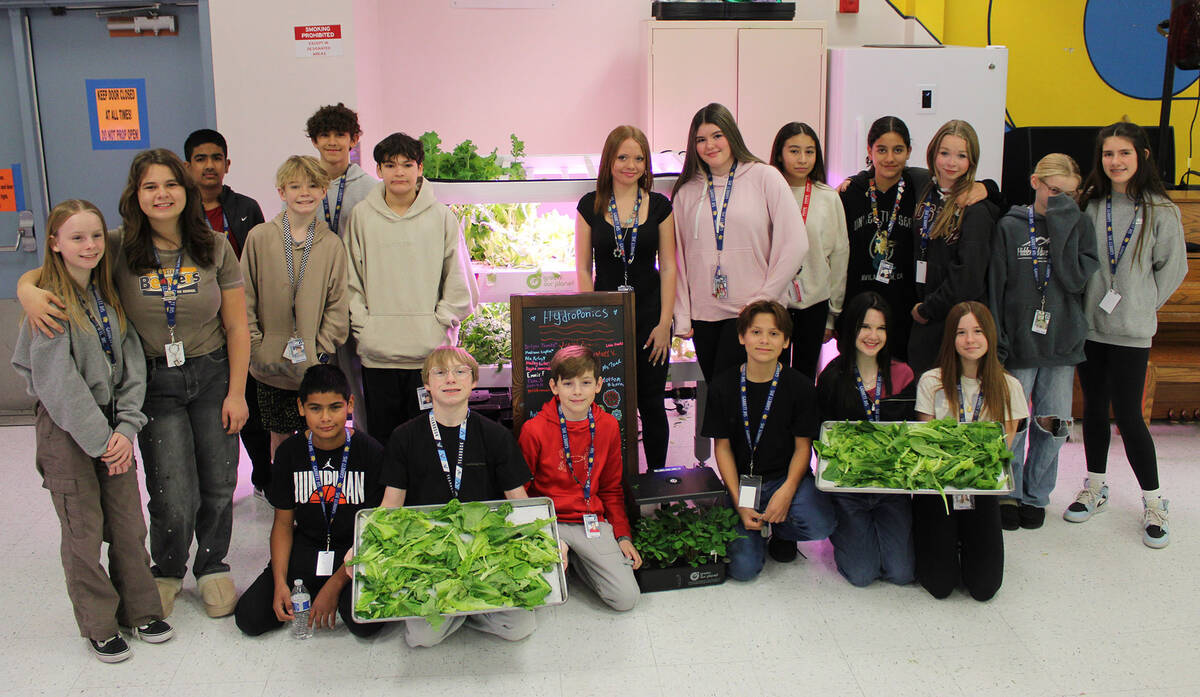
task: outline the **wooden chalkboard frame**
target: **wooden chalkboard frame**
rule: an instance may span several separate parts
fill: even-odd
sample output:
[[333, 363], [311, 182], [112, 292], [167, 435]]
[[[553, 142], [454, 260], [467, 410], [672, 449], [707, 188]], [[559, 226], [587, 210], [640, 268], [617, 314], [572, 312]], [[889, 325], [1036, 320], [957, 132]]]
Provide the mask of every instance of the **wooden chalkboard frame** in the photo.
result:
[[512, 398], [514, 434], [518, 435], [525, 419], [526, 383], [528, 371], [526, 370], [524, 313], [531, 309], [573, 309], [585, 307], [619, 307], [624, 315], [621, 325], [624, 334], [621, 355], [622, 376], [625, 390], [623, 411], [620, 420], [622, 431], [623, 480], [627, 488], [639, 472], [636, 374], [637, 354], [633, 293], [621, 292], [585, 292], [587, 293], [510, 295], [512, 350]]

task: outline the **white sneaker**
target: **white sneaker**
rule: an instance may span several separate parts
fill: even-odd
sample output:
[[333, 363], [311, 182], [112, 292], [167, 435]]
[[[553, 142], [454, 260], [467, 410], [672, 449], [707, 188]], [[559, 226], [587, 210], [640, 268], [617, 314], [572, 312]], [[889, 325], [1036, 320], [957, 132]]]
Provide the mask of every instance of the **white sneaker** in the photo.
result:
[[1109, 492], [1107, 485], [1103, 485], [1098, 489], [1091, 488], [1089, 481], [1085, 478], [1084, 488], [1078, 493], [1074, 502], [1064, 511], [1063, 517], [1067, 522], [1081, 523], [1086, 521], [1106, 504]]
[[1148, 502], [1143, 498], [1144, 511], [1143, 518], [1143, 526], [1144, 530], [1143, 541], [1146, 546], [1156, 549], [1165, 548], [1169, 543], [1168, 516], [1168, 500], [1159, 497], [1152, 502]]

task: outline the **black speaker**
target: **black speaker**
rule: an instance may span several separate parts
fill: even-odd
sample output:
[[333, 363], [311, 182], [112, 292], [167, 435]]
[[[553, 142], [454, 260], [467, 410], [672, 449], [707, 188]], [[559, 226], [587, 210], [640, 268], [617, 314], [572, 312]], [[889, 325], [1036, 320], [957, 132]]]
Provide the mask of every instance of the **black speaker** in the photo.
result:
[[[1029, 184], [1029, 178], [1039, 160], [1046, 155], [1055, 152], [1066, 154], [1077, 160], [1084, 180], [1091, 171], [1096, 137], [1102, 126], [1068, 126], [1064, 127], [1025, 127], [1012, 129], [1006, 132], [1005, 139], [1001, 187], [1007, 201], [1014, 205], [1027, 205], [1033, 201], [1033, 192]], [[1168, 128], [1168, 144], [1166, 154], [1159, 153], [1159, 127], [1145, 127], [1156, 163], [1161, 169], [1165, 164], [1167, 171], [1174, 172], [1174, 145], [1173, 128]]]
[[1173, 0], [1168, 32], [1168, 56], [1178, 69], [1191, 70], [1200, 68], [1200, 0]]

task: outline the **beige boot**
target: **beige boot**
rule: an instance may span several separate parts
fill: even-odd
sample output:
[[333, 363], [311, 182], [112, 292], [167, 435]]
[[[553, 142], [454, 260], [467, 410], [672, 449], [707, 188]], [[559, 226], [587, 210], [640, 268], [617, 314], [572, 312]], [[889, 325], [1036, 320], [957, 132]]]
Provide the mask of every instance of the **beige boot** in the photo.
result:
[[237, 595], [231, 576], [229, 572], [218, 572], [198, 577], [197, 582], [197, 589], [204, 603], [207, 614], [211, 617], [216, 618], [227, 616], [233, 613], [236, 605]]
[[173, 611], [176, 596], [180, 593], [182, 585], [182, 579], [167, 577], [156, 577], [155, 581], [160, 598], [162, 609], [162, 619], [169, 617]]

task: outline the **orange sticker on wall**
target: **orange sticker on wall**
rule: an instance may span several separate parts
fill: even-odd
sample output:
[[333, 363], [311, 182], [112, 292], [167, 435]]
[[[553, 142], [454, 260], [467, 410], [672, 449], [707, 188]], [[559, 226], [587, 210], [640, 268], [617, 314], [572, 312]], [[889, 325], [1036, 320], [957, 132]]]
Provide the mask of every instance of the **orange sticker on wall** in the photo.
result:
[[12, 169], [0, 169], [0, 212], [16, 212], [18, 208], [17, 203], [14, 179]]

